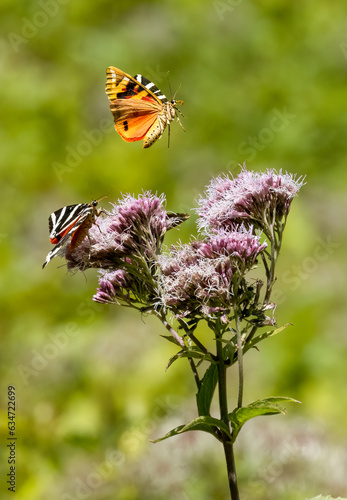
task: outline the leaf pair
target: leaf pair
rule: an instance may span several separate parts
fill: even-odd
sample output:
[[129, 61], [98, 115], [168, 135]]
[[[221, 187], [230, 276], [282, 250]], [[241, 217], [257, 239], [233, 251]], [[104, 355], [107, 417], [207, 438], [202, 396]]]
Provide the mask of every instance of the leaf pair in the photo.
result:
[[[224, 422], [209, 415], [202, 415], [188, 423], [177, 427], [173, 429], [164, 436], [152, 442], [158, 442], [177, 435], [190, 431], [195, 431], [200, 430], [211, 434], [220, 441], [220, 432], [227, 434], [231, 441], [234, 442], [243, 425], [249, 420], [258, 416], [281, 414], [286, 414], [286, 409], [280, 406], [279, 403], [288, 402], [293, 402], [298, 403], [300, 402], [292, 398], [284, 397], [271, 397], [256, 401], [245, 407], [238, 408], [229, 414], [230, 425], [232, 429], [232, 434]], [[200, 404], [199, 411], [203, 409], [206, 404], [205, 408], [209, 407], [208, 399], [204, 400], [203, 395], [207, 395], [207, 390], [203, 390], [200, 395]], [[210, 372], [208, 385], [211, 383], [212, 375]]]

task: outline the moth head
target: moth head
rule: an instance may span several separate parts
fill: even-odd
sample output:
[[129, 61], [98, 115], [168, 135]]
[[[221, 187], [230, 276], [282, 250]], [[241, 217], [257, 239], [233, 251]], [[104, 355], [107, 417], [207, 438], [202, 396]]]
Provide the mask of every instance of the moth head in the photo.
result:
[[173, 99], [169, 102], [174, 106], [178, 105], [176, 104], [180, 105], [183, 105], [184, 103], [184, 101], [183, 100], [179, 100]]

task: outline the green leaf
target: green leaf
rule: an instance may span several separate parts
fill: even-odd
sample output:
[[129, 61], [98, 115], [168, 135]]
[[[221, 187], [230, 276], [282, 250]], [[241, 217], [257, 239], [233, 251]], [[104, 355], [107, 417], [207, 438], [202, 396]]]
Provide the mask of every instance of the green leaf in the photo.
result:
[[213, 361], [210, 355], [204, 353], [197, 347], [192, 347], [179, 351], [177, 354], [170, 358], [166, 367], [166, 370], [171, 366], [173, 362], [180, 358], [192, 358], [202, 360], [200, 361], [206, 360]]
[[202, 378], [200, 387], [196, 396], [197, 398], [197, 404], [198, 408], [199, 416], [205, 416], [210, 415], [210, 408], [213, 396], [217, 382], [218, 378], [218, 372], [216, 364], [211, 364], [206, 371], [203, 378]]
[[208, 416], [200, 416], [187, 424], [179, 426], [169, 432], [164, 436], [150, 442], [156, 443], [166, 439], [170, 437], [174, 436], [190, 431], [203, 431], [211, 434], [217, 439], [221, 440], [216, 431], [218, 429], [223, 432], [226, 433], [229, 438], [232, 439], [228, 426], [222, 421], [218, 419]]
[[261, 334], [255, 337], [249, 342], [245, 345], [243, 351], [244, 353], [261, 341], [272, 336], [276, 335], [285, 329], [289, 326], [293, 326], [292, 325], [291, 323], [287, 323], [287, 324], [274, 330], [268, 331]]
[[262, 400], [256, 401], [245, 407], [237, 408], [229, 414], [229, 418], [233, 431], [233, 440], [235, 440], [243, 425], [249, 420], [258, 416], [271, 415], [282, 413], [282, 414], [286, 414], [286, 409], [280, 406], [279, 407], [279, 403], [288, 402], [292, 402], [301, 403], [293, 398], [283, 397], [270, 397]]
[[232, 360], [236, 350], [237, 346], [232, 340], [222, 339], [221, 338], [221, 342], [225, 344], [223, 348], [223, 353], [224, 359], [228, 359]]
[[178, 346], [181, 347], [181, 346], [177, 340], [171, 335], [165, 336], [167, 335], [160, 335], [161, 337]]

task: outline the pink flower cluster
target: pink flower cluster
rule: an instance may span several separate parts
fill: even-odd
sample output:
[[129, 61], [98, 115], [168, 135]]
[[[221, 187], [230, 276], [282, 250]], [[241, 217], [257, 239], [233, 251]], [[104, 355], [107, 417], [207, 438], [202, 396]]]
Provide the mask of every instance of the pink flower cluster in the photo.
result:
[[[188, 317], [204, 316], [226, 311], [232, 307], [235, 293], [234, 284], [234, 276], [242, 280], [244, 273], [254, 265], [257, 257], [266, 247], [266, 243], [260, 244], [259, 237], [252, 234], [252, 229], [247, 230], [242, 227], [239, 231], [225, 232], [202, 241], [195, 240], [190, 244], [172, 248], [170, 253], [159, 258], [159, 262], [162, 273], [163, 283], [162, 301], [164, 306], [170, 308], [177, 317]], [[244, 280], [236, 293], [242, 293], [242, 287], [247, 288]]]
[[160, 254], [165, 232], [178, 225], [187, 218], [186, 214], [177, 214], [167, 213], [164, 206], [165, 200], [164, 196], [158, 197], [146, 191], [137, 198], [127, 195], [120, 200], [106, 217], [100, 217], [90, 230], [87, 238], [74, 250], [67, 249], [65, 255], [69, 269], [75, 269], [84, 270], [92, 267], [101, 269], [99, 281], [99, 287], [94, 297], [95, 301], [104, 303], [121, 302], [131, 305], [139, 304], [146, 306], [156, 300], [157, 294], [157, 283], [155, 278], [157, 257]]
[[93, 225], [89, 232], [88, 238], [72, 252], [67, 249], [66, 256], [69, 269], [77, 268], [83, 270], [87, 268], [94, 267], [105, 269], [116, 267], [120, 264], [129, 264], [139, 259], [154, 260], [161, 246], [166, 231], [182, 222], [176, 214], [168, 214], [164, 207], [165, 201], [164, 196], [158, 197], [146, 191], [137, 198], [127, 195], [116, 203], [110, 213], [104, 218], [98, 218], [97, 223]]
[[188, 244], [174, 247], [165, 255], [161, 255], [164, 238], [167, 231], [183, 222], [187, 218], [186, 214], [169, 214], [165, 209], [165, 198], [146, 192], [136, 198], [126, 194], [105, 217], [99, 217], [82, 243], [75, 250], [66, 249], [67, 268], [82, 270], [93, 267], [100, 268], [99, 287], [93, 300], [104, 303], [121, 303], [135, 307], [155, 310], [159, 308], [170, 309], [176, 317], [197, 318], [217, 315], [226, 318], [236, 302], [250, 304], [256, 295], [255, 287], [246, 281], [246, 273], [256, 265], [258, 256], [264, 252], [263, 261], [269, 258], [266, 248], [268, 244], [260, 241], [260, 229], [270, 240], [276, 232], [278, 243], [293, 199], [304, 182], [289, 174], [276, 173], [273, 169], [261, 174], [243, 169], [238, 177], [232, 178], [226, 176], [213, 179], [207, 189], [206, 196], [200, 199], [197, 211], [199, 215], [198, 227], [205, 235], [204, 239], [192, 241]]
[[238, 224], [252, 224], [264, 231], [267, 236], [270, 225], [276, 221], [281, 222], [288, 215], [292, 200], [297, 194], [303, 183], [303, 178], [295, 179], [294, 175], [270, 169], [265, 172], [259, 172], [249, 171], [243, 168], [240, 174], [235, 178], [225, 175], [213, 179], [207, 188], [205, 197], [200, 198], [197, 212], [199, 216], [198, 227], [204, 233], [217, 232], [221, 229], [231, 230]]

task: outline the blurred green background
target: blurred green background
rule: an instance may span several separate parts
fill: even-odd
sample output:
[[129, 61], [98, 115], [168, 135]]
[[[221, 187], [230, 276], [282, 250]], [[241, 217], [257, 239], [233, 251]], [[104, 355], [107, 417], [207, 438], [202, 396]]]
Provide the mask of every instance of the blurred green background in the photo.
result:
[[[238, 171], [245, 160], [249, 169], [281, 168], [307, 177], [307, 183], [293, 204], [285, 235], [276, 286], [278, 324], [293, 323], [293, 327], [246, 355], [245, 403], [272, 395], [286, 395], [301, 400], [303, 405], [289, 405], [287, 416], [261, 417], [246, 425], [235, 448], [241, 499], [298, 500], [321, 494], [347, 496], [346, 283], [346, 242], [347, 26], [344, 2], [215, 0], [135, 1], [2, 0], [0, 8], [1, 37], [0, 42], [0, 137], [2, 221], [0, 231], [1, 273], [1, 461], [1, 498], [11, 498], [7, 488], [7, 386], [17, 387], [17, 499], [218, 500], [227, 498], [227, 482], [221, 446], [207, 434], [191, 433], [154, 445], [148, 441], [195, 417], [194, 385], [187, 362], [178, 361], [165, 373], [166, 362], [176, 348], [159, 337], [164, 331], [156, 319], [118, 308], [98, 305], [91, 300], [97, 285], [96, 271], [71, 276], [56, 258], [44, 271], [40, 268], [50, 248], [47, 220], [50, 213], [67, 204], [87, 202], [106, 194], [111, 202], [124, 193], [139, 194], [143, 189], [166, 194], [168, 210], [189, 212], [213, 175]], [[142, 73], [168, 95], [167, 71], [173, 91], [184, 101], [182, 121], [187, 133], [173, 123], [169, 150], [166, 136], [147, 151], [140, 143], [126, 144], [114, 131], [105, 90], [105, 69], [111, 64], [131, 74]], [[179, 231], [169, 232], [167, 244], [196, 233], [194, 213]], [[230, 371], [230, 384], [235, 383], [236, 372]]]

